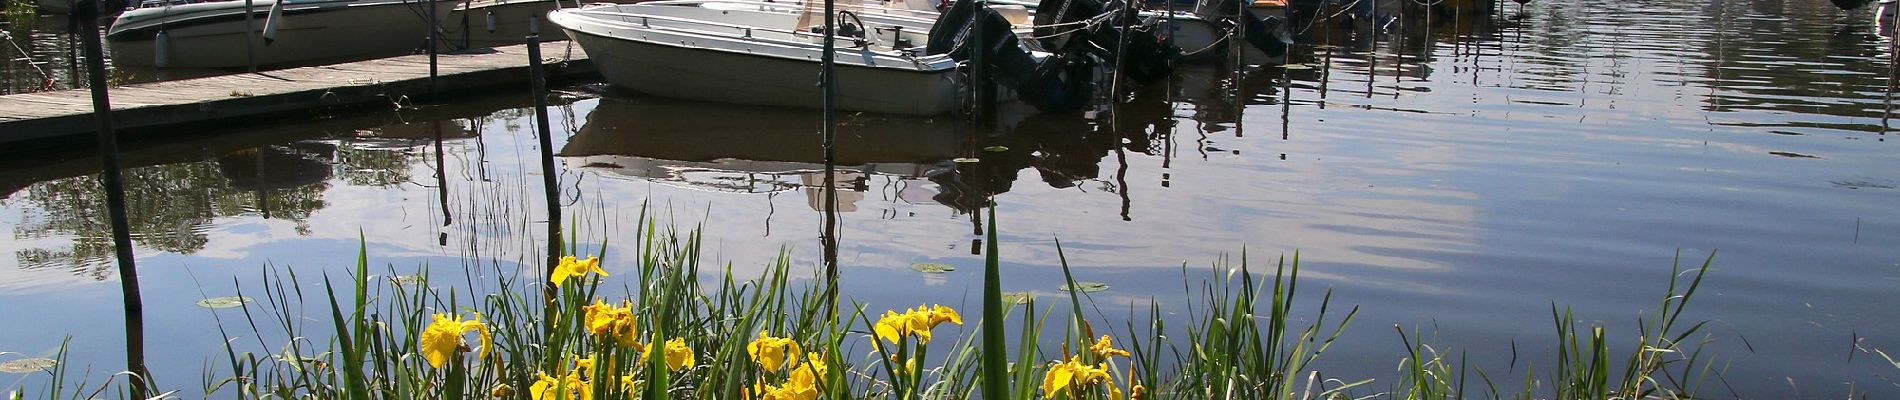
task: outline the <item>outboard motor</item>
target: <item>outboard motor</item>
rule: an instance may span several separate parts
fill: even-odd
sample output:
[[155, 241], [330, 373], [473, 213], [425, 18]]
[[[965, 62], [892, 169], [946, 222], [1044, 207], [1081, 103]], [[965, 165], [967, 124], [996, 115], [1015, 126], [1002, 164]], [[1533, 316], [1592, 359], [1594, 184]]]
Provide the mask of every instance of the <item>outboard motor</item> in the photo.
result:
[[[1289, 35], [1285, 21], [1279, 17], [1256, 15], [1252, 9], [1244, 9], [1237, 16], [1237, 21], [1240, 25], [1243, 37], [1246, 42], [1270, 57], [1279, 57], [1284, 55], [1293, 41]], [[1223, 0], [1219, 3], [1218, 10], [1241, 10], [1236, 0]]]
[[1843, 10], [1850, 10], [1859, 8], [1875, 2], [1875, 0], [1832, 0], [1832, 3]]
[[[1100, 0], [1041, 0], [1037, 8], [1035, 33], [1043, 47], [1059, 53], [1086, 52], [1101, 57], [1105, 63], [1122, 66], [1124, 74], [1137, 83], [1146, 84], [1155, 82], [1173, 73], [1169, 60], [1178, 56], [1179, 50], [1166, 45], [1157, 32], [1157, 27], [1139, 20], [1139, 15], [1122, 0], [1117, 0], [1113, 3], [1104, 3]], [[1088, 25], [1067, 25], [1105, 14], [1109, 10], [1126, 10], [1112, 15], [1104, 21], [1087, 30], [1080, 30]], [[1123, 35], [1127, 35], [1127, 48], [1121, 47]], [[1125, 22], [1128, 27], [1124, 33], [1123, 27]]]
[[[973, 0], [958, 0], [942, 12], [928, 36], [925, 50], [927, 54], [947, 54], [957, 61], [970, 61], [975, 51], [980, 51], [986, 67], [991, 69], [991, 77], [1003, 86], [1016, 90], [1024, 101], [1036, 107], [1039, 111], [1051, 113], [1073, 111], [1085, 106], [1092, 97], [1091, 82], [1093, 67], [1087, 60], [1060, 54], [1038, 61], [1023, 49], [1018, 38], [1010, 29], [1011, 23], [998, 12], [984, 7], [978, 7]], [[977, 18], [984, 18], [982, 37], [987, 39], [988, 47], [978, 49], [968, 38]]]

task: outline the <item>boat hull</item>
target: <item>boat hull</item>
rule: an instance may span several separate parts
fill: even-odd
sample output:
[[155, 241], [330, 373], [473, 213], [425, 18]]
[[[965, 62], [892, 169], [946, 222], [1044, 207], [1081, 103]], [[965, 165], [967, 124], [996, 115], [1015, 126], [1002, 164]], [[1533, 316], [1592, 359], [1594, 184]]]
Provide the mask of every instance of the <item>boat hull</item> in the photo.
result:
[[[293, 11], [297, 3], [287, 3], [274, 40], [267, 44], [262, 37], [255, 39], [255, 63], [268, 68], [409, 54], [427, 43], [428, 25], [424, 17], [427, 3], [407, 2], [383, 2], [366, 5], [350, 5]], [[180, 68], [242, 68], [249, 65], [247, 32], [263, 32], [271, 2], [256, 1], [251, 8], [254, 15], [247, 30], [241, 5], [211, 22], [188, 23], [123, 31], [116, 29], [108, 37], [114, 65]], [[162, 31], [166, 35], [164, 64], [159, 62], [160, 44], [156, 33]], [[454, 5], [445, 1], [436, 5], [438, 16], [446, 16]]]
[[[539, 19], [539, 33], [541, 41], [566, 40], [565, 32], [547, 23], [546, 13], [561, 7], [576, 7], [571, 0], [514, 0], [510, 1], [478, 0], [460, 5], [448, 15], [444, 24], [445, 50], [469, 48], [485, 48], [525, 43], [534, 23], [530, 20]], [[492, 30], [489, 23], [491, 15], [493, 19]]]
[[[725, 103], [814, 108], [820, 107], [820, 92], [817, 84], [819, 60], [800, 60], [689, 47], [691, 43], [674, 45], [608, 37], [569, 29], [567, 34], [580, 44], [609, 83], [652, 95]], [[956, 104], [957, 86], [948, 72], [908, 70], [840, 64], [834, 66], [837, 75], [835, 97], [839, 109], [901, 115], [935, 115], [951, 112]], [[848, 57], [852, 50], [840, 48], [839, 58]]]

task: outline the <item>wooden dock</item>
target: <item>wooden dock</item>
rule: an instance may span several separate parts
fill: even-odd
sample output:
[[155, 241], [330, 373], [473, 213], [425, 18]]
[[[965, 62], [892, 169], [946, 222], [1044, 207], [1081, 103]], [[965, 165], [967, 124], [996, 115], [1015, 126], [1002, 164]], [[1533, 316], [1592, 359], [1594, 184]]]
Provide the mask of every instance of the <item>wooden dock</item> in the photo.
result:
[[[163, 134], [164, 128], [292, 115], [298, 112], [381, 104], [386, 106], [430, 95], [428, 55], [410, 55], [329, 65], [120, 86], [110, 90], [115, 128], [128, 136]], [[0, 145], [64, 139], [84, 139], [94, 135], [96, 125], [88, 89], [70, 90], [0, 96]], [[435, 90], [439, 95], [485, 89], [503, 90], [518, 89], [526, 96], [529, 88], [527, 45], [510, 46], [439, 55]], [[579, 48], [564, 40], [540, 44], [549, 80], [590, 75], [597, 72]]]

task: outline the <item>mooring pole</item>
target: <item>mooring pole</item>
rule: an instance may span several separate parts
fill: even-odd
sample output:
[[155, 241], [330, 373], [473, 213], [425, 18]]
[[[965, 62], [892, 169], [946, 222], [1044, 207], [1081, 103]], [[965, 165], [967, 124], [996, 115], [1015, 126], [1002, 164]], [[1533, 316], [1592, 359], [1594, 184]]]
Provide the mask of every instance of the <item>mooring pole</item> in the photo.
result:
[[[255, 54], [256, 48], [256, 40], [257, 34], [254, 15], [254, 0], [245, 0], [245, 17], [246, 50], [248, 73], [257, 73], [257, 67]], [[159, 51], [166, 51], [167, 49]]]
[[430, 101], [435, 101], [437, 95], [438, 53], [439, 18], [436, 7], [437, 0], [423, 0], [428, 2], [427, 12], [429, 14], [427, 18], [429, 31], [427, 49], [429, 60], [429, 73], [428, 88]]
[[984, 33], [987, 19], [981, 10], [988, 8], [985, 0], [976, 0], [977, 12], [973, 13], [970, 37], [972, 52], [970, 56], [971, 75], [975, 98], [974, 116], [979, 127], [989, 127], [993, 124], [996, 103], [993, 83], [988, 68], [986, 59], [991, 48], [990, 39]]
[[821, 131], [825, 169], [823, 194], [824, 216], [822, 235], [823, 261], [825, 265], [826, 279], [824, 318], [827, 322], [834, 318], [838, 292], [838, 235], [835, 157], [835, 134], [834, 130], [835, 86], [834, 74], [836, 27], [835, 0], [824, 0], [824, 14], [825, 19], [819, 82], [821, 98]]
[[558, 292], [552, 281], [554, 268], [558, 266], [562, 255], [562, 214], [559, 204], [559, 183], [553, 155], [546, 96], [545, 77], [540, 50], [540, 40], [536, 31], [527, 36], [531, 90], [539, 139], [548, 220], [547, 224], [548, 246], [546, 265], [547, 273], [544, 277], [544, 291], [546, 303], [551, 308]]
[[97, 139], [102, 166], [101, 182], [107, 194], [107, 205], [121, 282], [125, 324], [127, 368], [134, 376], [130, 381], [130, 397], [140, 399], [148, 398], [150, 374], [144, 359], [144, 337], [142, 304], [133, 248], [129, 233], [129, 228], [118, 147], [111, 117], [103, 49], [98, 26], [99, 0], [83, 0], [76, 4], [81, 30], [94, 113], [97, 124]]

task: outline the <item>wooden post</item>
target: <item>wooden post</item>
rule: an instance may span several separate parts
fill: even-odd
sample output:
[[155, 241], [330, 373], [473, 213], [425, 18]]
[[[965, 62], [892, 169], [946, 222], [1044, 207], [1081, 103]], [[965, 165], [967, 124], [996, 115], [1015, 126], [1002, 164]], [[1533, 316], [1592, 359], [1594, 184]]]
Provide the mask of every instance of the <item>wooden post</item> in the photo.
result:
[[[438, 56], [437, 48], [440, 23], [436, 7], [437, 0], [423, 0], [428, 2], [427, 13], [428, 29], [429, 29], [427, 49], [429, 60], [429, 77], [428, 82], [429, 100], [434, 102], [437, 96]], [[537, 49], [531, 49], [531, 55]]]
[[823, 262], [825, 266], [826, 278], [824, 317], [826, 321], [834, 320], [838, 291], [838, 254], [836, 191], [834, 112], [835, 106], [835, 84], [834, 75], [836, 28], [835, 0], [824, 0], [824, 31], [819, 79], [821, 99], [821, 132], [825, 169], [823, 194], [824, 218], [822, 232]]
[[539, 139], [548, 222], [548, 252], [546, 262], [548, 274], [544, 276], [544, 289], [548, 306], [552, 307], [552, 303], [558, 294], [552, 280], [552, 273], [559, 264], [562, 254], [561, 246], [563, 242], [561, 225], [562, 215], [559, 203], [559, 188], [558, 175], [554, 162], [546, 98], [545, 75], [542, 65], [539, 34], [530, 34], [527, 38], [527, 47], [530, 60], [529, 65], [531, 90]]
[[[254, 0], [245, 0], [245, 24], [247, 67], [248, 73], [257, 73], [257, 69], [256, 56], [255, 58], [257, 33], [254, 21]], [[159, 51], [168, 51], [168, 49], [159, 49]]]
[[975, 116], [978, 127], [988, 127], [993, 124], [995, 111], [995, 90], [987, 62], [987, 51], [992, 48], [990, 41], [994, 40], [984, 33], [987, 24], [985, 15], [980, 11], [988, 8], [985, 0], [977, 0], [975, 6], [977, 11], [972, 14], [974, 19], [971, 25], [970, 39], [972, 44], [972, 52], [970, 58], [972, 82], [975, 98]]
[[125, 324], [127, 369], [134, 376], [130, 381], [130, 397], [140, 399], [147, 398], [150, 374], [144, 359], [144, 335], [142, 305], [133, 247], [130, 237], [121, 167], [111, 113], [103, 51], [98, 24], [99, 0], [83, 0], [76, 4], [80, 24], [94, 112], [98, 124], [97, 133], [102, 169], [101, 179], [107, 195], [107, 205], [121, 282]]

